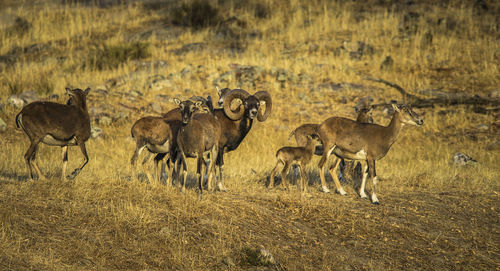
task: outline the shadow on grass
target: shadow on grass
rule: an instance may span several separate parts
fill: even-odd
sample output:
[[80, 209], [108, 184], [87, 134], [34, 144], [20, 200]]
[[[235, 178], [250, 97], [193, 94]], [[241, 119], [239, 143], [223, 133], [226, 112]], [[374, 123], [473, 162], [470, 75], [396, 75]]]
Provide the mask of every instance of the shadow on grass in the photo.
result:
[[27, 174], [21, 174], [14, 172], [0, 172], [0, 183], [17, 182], [25, 182], [29, 180], [29, 175]]
[[[362, 177], [362, 172], [361, 165], [356, 163], [351, 167], [346, 167], [343, 173], [344, 177], [339, 179], [342, 186], [352, 187], [356, 191], [358, 191], [361, 185]], [[306, 170], [305, 174], [307, 179], [308, 186], [321, 185], [320, 173], [319, 169], [316, 168], [311, 170]], [[300, 178], [300, 174], [298, 168], [294, 164], [291, 168], [286, 175], [287, 180], [290, 185], [299, 185]], [[276, 172], [274, 179], [274, 183], [275, 187], [279, 187], [282, 185], [281, 168]], [[327, 184], [331, 187], [335, 187], [334, 183], [333, 178], [328, 170], [325, 170], [325, 180]], [[270, 181], [270, 171], [264, 176], [257, 180], [268, 188]], [[337, 175], [339, 172], [337, 169]]]

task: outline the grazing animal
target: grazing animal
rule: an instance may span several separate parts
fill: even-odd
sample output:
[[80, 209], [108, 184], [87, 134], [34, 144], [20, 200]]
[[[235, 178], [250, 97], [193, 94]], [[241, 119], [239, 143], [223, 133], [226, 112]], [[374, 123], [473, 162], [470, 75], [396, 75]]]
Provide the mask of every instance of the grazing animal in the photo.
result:
[[[304, 146], [307, 142], [307, 136], [317, 133], [317, 130], [320, 124], [303, 124], [291, 132], [288, 140], [294, 137], [298, 146]], [[358, 110], [356, 110], [357, 114], [357, 117], [356, 121], [360, 123], [373, 123], [372, 113], [373, 107], [365, 107]], [[315, 148], [314, 154], [319, 155], [319, 156], [323, 155], [323, 146], [321, 145]], [[326, 186], [322, 186], [322, 191], [328, 193], [330, 192]], [[343, 167], [342, 166], [339, 174], [341, 179], [343, 175], [344, 177]], [[341, 162], [342, 164], [343, 158]]]
[[197, 176], [200, 194], [203, 190], [202, 186], [204, 154], [209, 153], [213, 161], [209, 164], [208, 189], [211, 191], [215, 160], [216, 161], [219, 148], [218, 140], [221, 133], [221, 125], [211, 113], [196, 113], [202, 106], [202, 102], [199, 101], [195, 103], [189, 100], [181, 102], [178, 98], [173, 101], [178, 105], [181, 112], [182, 119], [182, 123], [177, 136], [178, 157], [175, 162], [179, 164], [182, 160], [183, 166], [184, 180], [183, 191], [185, 190], [186, 184], [187, 170], [186, 159], [189, 157], [197, 159]]
[[[259, 91], [252, 95], [242, 89], [232, 89], [223, 96], [223, 109], [214, 109], [214, 115], [219, 123], [222, 130], [221, 131], [218, 142], [219, 146], [219, 152], [217, 156], [216, 164], [219, 175], [218, 189], [222, 191], [226, 190], [223, 181], [224, 154], [237, 149], [252, 127], [254, 119], [257, 118], [258, 121], [263, 122], [268, 118], [272, 111], [272, 100], [270, 94], [266, 91]], [[232, 110], [233, 102], [237, 105], [236, 109]], [[265, 105], [265, 112], [263, 109]]]
[[[324, 167], [331, 153], [338, 157], [353, 160], [366, 161], [362, 183], [359, 191], [361, 198], [367, 198], [365, 191], [366, 180], [369, 173], [373, 182], [372, 201], [375, 205], [379, 203], [376, 193], [376, 185], [378, 181], [375, 168], [375, 161], [384, 157], [387, 153], [392, 145], [396, 140], [402, 128], [405, 124], [416, 125], [422, 125], [423, 121], [421, 117], [412, 110], [410, 106], [404, 105], [399, 106], [392, 104], [395, 112], [389, 125], [385, 127], [377, 124], [359, 123], [349, 119], [338, 117], [332, 117], [327, 119], [319, 125], [317, 132], [322, 142], [325, 150], [319, 163], [321, 182], [322, 186], [326, 187], [324, 172]], [[329, 170], [334, 180], [338, 192], [343, 195], [346, 195], [335, 173], [341, 159], [336, 159], [334, 166]]]
[[277, 151], [276, 156], [278, 160], [270, 175], [270, 182], [269, 186], [270, 188], [274, 187], [274, 177], [279, 165], [282, 164], [283, 168], [281, 173], [283, 185], [288, 189], [288, 183], [286, 180], [286, 174], [290, 167], [295, 164], [297, 165], [301, 175], [300, 190], [307, 193], [307, 178], [305, 174], [305, 166], [311, 161], [316, 145], [320, 143], [316, 134], [311, 135], [306, 135], [307, 141], [304, 147], [291, 147], [287, 146], [281, 148]]
[[[131, 164], [133, 177], [137, 177], [136, 172], [136, 161], [141, 152], [145, 149], [149, 151], [143, 162], [144, 170], [148, 179], [159, 182], [160, 178], [159, 165], [160, 159], [155, 159], [154, 171], [155, 177], [153, 178], [149, 172], [145, 169], [145, 164], [153, 153], [160, 154], [168, 154], [172, 147], [173, 142], [175, 142], [178, 131], [181, 125], [181, 121], [174, 119], [168, 119], [161, 117], [148, 116], [140, 119], [135, 122], [131, 129], [131, 134], [136, 143], [136, 147], [133, 155], [131, 159]], [[171, 185], [171, 180], [167, 180], [167, 185]]]
[[224, 100], [227, 94], [228, 93], [232, 90], [228, 88], [221, 89], [219, 86], [216, 86], [216, 87], [218, 94], [219, 98], [217, 104], [219, 108], [222, 108], [224, 103]]
[[18, 128], [22, 128], [30, 140], [30, 145], [24, 156], [29, 171], [30, 177], [33, 181], [34, 177], [32, 166], [35, 170], [39, 179], [46, 179], [40, 170], [36, 159], [39, 143], [42, 143], [53, 146], [61, 146], [63, 157], [62, 178], [65, 178], [68, 158], [68, 146], [78, 145], [84, 157], [84, 161], [82, 165], [74, 170], [71, 175], [67, 176], [68, 179], [74, 179], [88, 162], [89, 160], [86, 149], [85, 143], [89, 138], [91, 134], [90, 119], [86, 102], [86, 98], [91, 88], [84, 90], [66, 88], [66, 92], [70, 96], [70, 100], [65, 104], [50, 102], [34, 102], [27, 105], [16, 115], [16, 124]]
[[[137, 177], [136, 170], [136, 163], [139, 156], [144, 149], [149, 150], [142, 163], [145, 172], [148, 179], [159, 181], [161, 176], [159, 165], [166, 155], [168, 156], [167, 163], [170, 169], [167, 185], [171, 185], [173, 180], [173, 161], [177, 153], [177, 136], [181, 123], [182, 117], [180, 107], [176, 108], [166, 113], [160, 117], [150, 116], [142, 118], [136, 121], [132, 127], [131, 132], [132, 136], [136, 142], [136, 148], [131, 160], [132, 173], [134, 177]], [[193, 102], [199, 102], [204, 105], [201, 110], [213, 112], [213, 108], [210, 96], [206, 99], [199, 96], [194, 96], [189, 99]], [[152, 154], [156, 154], [154, 161], [154, 170], [155, 178], [150, 174], [144, 166], [150, 158]]]

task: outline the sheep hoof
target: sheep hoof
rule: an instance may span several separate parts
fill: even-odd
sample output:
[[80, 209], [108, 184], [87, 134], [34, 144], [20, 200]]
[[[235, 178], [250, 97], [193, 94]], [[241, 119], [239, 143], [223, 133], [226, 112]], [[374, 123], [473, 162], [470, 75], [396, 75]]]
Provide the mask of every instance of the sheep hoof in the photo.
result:
[[330, 189], [329, 191], [328, 187], [324, 186], [322, 186], [321, 189], [322, 192], [326, 193], [330, 193]]

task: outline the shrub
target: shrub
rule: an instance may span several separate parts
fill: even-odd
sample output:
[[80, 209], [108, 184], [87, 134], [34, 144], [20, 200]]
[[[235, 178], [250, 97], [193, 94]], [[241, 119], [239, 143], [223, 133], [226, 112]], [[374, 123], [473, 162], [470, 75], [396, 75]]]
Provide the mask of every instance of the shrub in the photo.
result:
[[212, 26], [218, 24], [220, 20], [219, 12], [217, 8], [211, 6], [207, 0], [195, 0], [188, 3], [184, 3], [180, 6], [173, 9], [171, 16], [173, 25], [177, 25], [191, 27], [195, 29], [200, 29], [208, 26]]
[[89, 57], [85, 65], [100, 70], [116, 68], [123, 63], [130, 61], [128, 60], [143, 59], [149, 57], [151, 54], [148, 43], [136, 42], [135, 43], [115, 45], [110, 45], [99, 48], [94, 49], [90, 51]]

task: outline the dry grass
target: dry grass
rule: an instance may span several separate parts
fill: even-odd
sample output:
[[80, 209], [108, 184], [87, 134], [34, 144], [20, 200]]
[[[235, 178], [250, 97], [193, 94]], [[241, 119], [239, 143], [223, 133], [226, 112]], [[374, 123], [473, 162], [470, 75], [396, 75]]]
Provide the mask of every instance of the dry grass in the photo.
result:
[[[319, 122], [332, 115], [354, 117], [353, 107], [359, 98], [370, 95], [377, 103], [401, 98], [397, 91], [363, 81], [364, 76], [380, 77], [399, 84], [409, 90], [439, 88], [487, 96], [500, 85], [499, 69], [500, 59], [498, 5], [488, 0], [489, 10], [477, 15], [472, 2], [436, 6], [425, 2], [409, 6], [394, 1], [392, 6], [374, 0], [370, 8], [355, 2], [315, 1], [309, 4], [298, 1], [262, 1], [211, 1], [223, 19], [235, 16], [247, 24], [235, 30], [240, 37], [221, 37], [218, 33], [222, 24], [196, 30], [173, 25], [164, 5], [131, 4], [106, 7], [81, 4], [67, 4], [7, 1], [0, 13], [20, 16], [32, 25], [26, 30], [0, 29], [0, 100], [4, 103], [10, 94], [33, 90], [43, 96], [53, 93], [62, 95], [65, 86], [108, 88], [110, 94], [105, 97], [93, 92], [89, 98], [90, 107], [123, 104], [145, 109], [139, 112], [131, 111], [128, 120], [101, 127], [108, 137], [88, 141], [90, 162], [75, 182], [59, 181], [62, 161], [58, 148], [40, 146], [40, 167], [49, 177], [48, 181], [27, 182], [27, 170], [22, 157], [28, 146], [28, 139], [14, 126], [14, 117], [19, 110], [7, 105], [1, 108], [0, 117], [8, 123], [8, 130], [0, 136], [0, 269], [45, 269], [49, 270], [100, 269], [167, 269], [180, 270], [223, 269], [356, 270], [472, 269], [491, 270], [500, 268], [499, 190], [500, 186], [499, 117], [497, 110], [487, 114], [474, 113], [471, 107], [438, 107], [423, 110], [425, 126], [405, 128], [387, 156], [378, 163], [380, 207], [358, 197], [352, 183], [345, 184], [348, 197], [319, 193], [318, 158], [314, 158], [308, 171], [312, 193], [304, 198], [292, 185], [292, 191], [266, 190], [266, 178], [274, 164], [274, 153], [280, 146], [293, 144], [287, 140], [290, 130], [304, 122]], [[268, 70], [276, 66], [297, 74], [308, 74], [316, 84], [342, 82], [367, 85], [370, 90], [310, 91], [310, 86], [288, 82], [283, 85], [266, 72], [249, 91], [268, 90], [273, 98], [274, 110], [268, 122], [256, 123], [239, 148], [225, 157], [226, 193], [205, 193], [201, 198], [192, 187], [184, 194], [175, 187], [131, 181], [129, 163], [134, 147], [129, 135], [132, 122], [141, 116], [150, 115], [147, 105], [159, 94], [186, 96], [216, 94], [211, 82], [235, 64], [261, 66]], [[356, 59], [337, 49], [343, 40], [361, 41], [373, 46], [373, 54]], [[253, 266], [264, 263], [252, 259], [255, 248], [266, 248], [280, 264], [276, 266]], [[452, 165], [451, 156], [459, 150], [479, 160], [478, 164], [463, 167]], [[150, 76], [157, 74], [166, 76], [172, 72], [171, 85], [165, 89], [149, 89]], [[99, 66], [88, 59], [95, 52], [105, 52], [112, 66]], [[206, 42], [205, 49], [175, 54], [184, 44]], [[183, 77], [176, 74], [189, 64], [203, 66], [203, 71]], [[78, 148], [70, 148], [69, 170], [77, 166], [82, 158]], [[144, 69], [139, 63], [163, 59], [167, 66]], [[133, 102], [117, 93], [138, 90], [144, 94]], [[148, 53], [127, 55], [128, 48], [139, 42]], [[374, 121], [385, 125], [390, 121], [384, 112], [376, 111]], [[380, 64], [389, 55], [395, 60], [392, 69], [380, 69]], [[132, 78], [114, 86], [106, 82], [126, 75]], [[410, 12], [421, 14], [406, 25], [404, 17]], [[432, 44], [425, 43], [427, 31], [433, 34]], [[165, 112], [175, 105], [166, 103], [161, 105]], [[232, 79], [227, 86], [236, 88], [239, 83]], [[254, 38], [244, 36], [254, 31], [260, 33]], [[489, 125], [487, 130], [476, 129], [479, 124]]]

